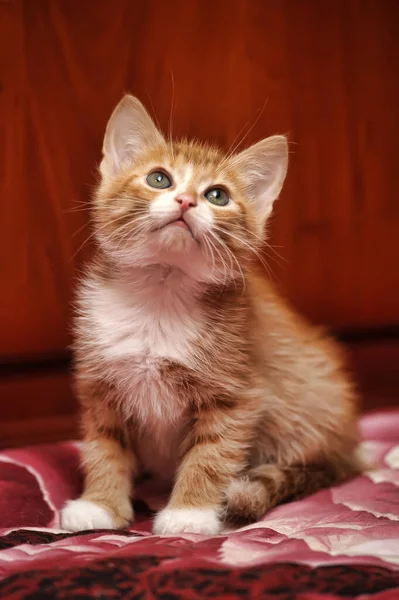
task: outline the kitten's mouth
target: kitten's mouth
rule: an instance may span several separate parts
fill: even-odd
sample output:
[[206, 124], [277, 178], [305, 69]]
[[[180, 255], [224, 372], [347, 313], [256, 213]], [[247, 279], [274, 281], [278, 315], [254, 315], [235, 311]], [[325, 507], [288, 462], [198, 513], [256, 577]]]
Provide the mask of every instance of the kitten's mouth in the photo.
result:
[[174, 219], [163, 225], [158, 229], [160, 230], [164, 229], [167, 227], [177, 227], [184, 230], [187, 230], [192, 236], [194, 239], [194, 235], [193, 232], [188, 224], [183, 217], [183, 216], [178, 217], [180, 218]]
[[188, 225], [182, 217], [179, 218], [169, 223], [169, 225], [175, 225], [175, 226], [187, 229], [189, 229], [189, 227]]

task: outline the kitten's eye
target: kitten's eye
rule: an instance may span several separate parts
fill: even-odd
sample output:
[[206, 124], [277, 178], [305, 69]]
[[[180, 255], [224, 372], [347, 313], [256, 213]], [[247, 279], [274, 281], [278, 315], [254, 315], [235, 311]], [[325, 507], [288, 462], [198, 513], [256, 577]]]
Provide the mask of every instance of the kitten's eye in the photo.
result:
[[160, 189], [164, 189], [168, 188], [172, 186], [171, 180], [168, 175], [161, 171], [154, 171], [147, 176], [146, 180], [149, 186]]
[[229, 196], [225, 190], [221, 188], [213, 188], [206, 192], [205, 196], [209, 202], [219, 206], [225, 206], [229, 204], [230, 200]]

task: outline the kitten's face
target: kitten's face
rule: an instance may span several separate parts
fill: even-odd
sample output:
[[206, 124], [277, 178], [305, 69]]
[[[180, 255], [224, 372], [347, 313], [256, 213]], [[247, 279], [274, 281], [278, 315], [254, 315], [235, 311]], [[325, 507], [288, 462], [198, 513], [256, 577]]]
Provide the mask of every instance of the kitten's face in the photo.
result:
[[252, 249], [261, 241], [261, 231], [252, 207], [245, 199], [245, 194], [238, 175], [221, 153], [197, 145], [182, 143], [171, 145], [165, 144], [141, 153], [136, 163], [122, 176], [112, 180], [97, 203], [96, 218], [98, 225], [97, 235], [103, 247], [117, 259], [125, 263], [142, 266], [158, 263], [174, 265], [190, 271], [195, 275], [218, 279], [236, 276], [239, 269], [237, 262], [243, 263], [253, 255]]
[[96, 198], [94, 214], [97, 238], [104, 251], [120, 264], [142, 267], [159, 264], [175, 266], [191, 275], [194, 279], [222, 283], [239, 276], [253, 257], [262, 241], [265, 221], [270, 212], [272, 201], [259, 212], [259, 202], [253, 197], [257, 190], [262, 194], [266, 191], [251, 178], [248, 163], [252, 159], [254, 171], [259, 170], [258, 155], [248, 157], [249, 151], [227, 158], [220, 151], [194, 143], [169, 143], [164, 140], [138, 101], [128, 95], [116, 109], [108, 125], [104, 145], [104, 157], [101, 169], [103, 179]]

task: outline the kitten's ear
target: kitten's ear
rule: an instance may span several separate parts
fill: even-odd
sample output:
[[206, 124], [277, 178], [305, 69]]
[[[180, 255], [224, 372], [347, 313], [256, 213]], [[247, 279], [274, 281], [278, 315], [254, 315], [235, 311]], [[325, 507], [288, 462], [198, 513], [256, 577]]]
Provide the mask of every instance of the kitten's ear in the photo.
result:
[[130, 95], [125, 95], [114, 110], [107, 124], [103, 144], [103, 159], [100, 166], [100, 171], [103, 177], [111, 176], [117, 174], [120, 170], [133, 163], [136, 157], [143, 149], [158, 145], [164, 141], [162, 136], [144, 107], [138, 99]]
[[248, 193], [255, 204], [258, 214], [264, 222], [272, 211], [273, 203], [277, 198], [282, 188], [286, 176], [288, 165], [288, 146], [287, 139], [283, 136], [277, 135], [265, 139], [252, 146], [239, 154], [233, 160], [235, 165], [239, 168], [243, 175], [247, 186]]

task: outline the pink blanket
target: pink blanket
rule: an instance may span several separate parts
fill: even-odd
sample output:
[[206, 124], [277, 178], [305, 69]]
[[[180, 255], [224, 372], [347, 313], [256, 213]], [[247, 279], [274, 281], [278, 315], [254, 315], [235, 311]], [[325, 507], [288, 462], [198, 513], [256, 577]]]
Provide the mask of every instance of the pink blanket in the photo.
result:
[[[399, 599], [399, 411], [370, 415], [362, 419], [363, 450], [377, 465], [373, 471], [349, 483], [320, 492], [306, 499], [281, 506], [268, 513], [260, 523], [212, 538], [195, 535], [185, 535], [178, 538], [160, 538], [151, 534], [152, 514], [165, 502], [165, 498], [150, 481], [137, 490], [136, 511], [137, 521], [128, 532], [104, 531], [69, 534], [59, 528], [59, 511], [65, 501], [78, 495], [82, 484], [78, 467], [79, 444], [73, 442], [5, 451], [0, 453], [0, 598], [24, 598], [26, 590], [33, 588], [38, 594], [35, 598], [68, 597], [120, 597], [107, 594], [105, 580], [113, 591], [125, 582], [126, 588], [123, 597], [130, 598], [134, 585], [149, 586], [148, 581], [166, 574], [173, 579], [173, 585], [183, 577], [184, 595], [169, 595], [177, 598], [236, 597], [237, 577], [246, 590], [246, 597], [267, 598], [269, 588], [291, 580], [296, 595], [304, 577], [303, 595], [285, 596], [309, 600], [347, 597], [334, 588], [342, 578], [342, 570], [347, 565], [344, 578], [348, 587], [348, 568], [355, 578], [357, 587], [350, 597]], [[91, 583], [84, 595], [77, 593], [76, 578], [81, 581], [85, 573]], [[199, 573], [209, 583], [203, 582], [200, 595], [190, 595], [198, 582]], [[52, 583], [54, 595], [45, 595], [42, 587], [44, 578]], [[251, 595], [261, 579], [262, 595]], [[96, 592], [91, 589], [100, 574], [101, 582]], [[224, 594], [235, 580], [235, 593]], [[225, 583], [214, 589], [219, 577]]]

